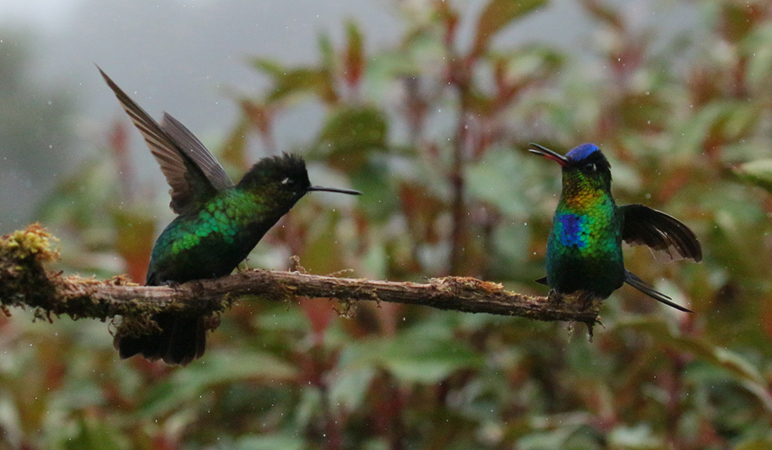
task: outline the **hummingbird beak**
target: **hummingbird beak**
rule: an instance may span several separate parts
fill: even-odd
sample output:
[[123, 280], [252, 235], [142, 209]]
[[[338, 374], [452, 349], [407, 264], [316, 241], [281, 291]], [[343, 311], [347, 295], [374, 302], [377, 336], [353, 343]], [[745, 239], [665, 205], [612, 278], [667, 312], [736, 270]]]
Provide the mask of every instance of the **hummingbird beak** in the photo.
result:
[[536, 149], [529, 149], [529, 152], [540, 155], [549, 159], [555, 161], [563, 167], [569, 166], [569, 163], [565, 156], [559, 154], [547, 148], [535, 143], [531, 143], [530, 146], [536, 147]]
[[307, 191], [317, 191], [330, 192], [346, 194], [351, 195], [362, 195], [361, 191], [347, 189], [331, 188], [329, 187], [317, 186], [314, 185], [307, 188]]

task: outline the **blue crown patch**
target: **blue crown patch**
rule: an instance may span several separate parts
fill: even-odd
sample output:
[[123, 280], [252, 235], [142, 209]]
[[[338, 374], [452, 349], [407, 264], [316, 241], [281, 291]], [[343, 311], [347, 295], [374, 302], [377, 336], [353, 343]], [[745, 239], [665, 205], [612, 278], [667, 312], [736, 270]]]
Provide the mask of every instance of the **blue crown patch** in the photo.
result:
[[576, 147], [567, 153], [566, 156], [567, 159], [574, 162], [583, 160], [590, 156], [593, 153], [599, 150], [598, 146], [594, 144], [590, 143], [586, 143]]

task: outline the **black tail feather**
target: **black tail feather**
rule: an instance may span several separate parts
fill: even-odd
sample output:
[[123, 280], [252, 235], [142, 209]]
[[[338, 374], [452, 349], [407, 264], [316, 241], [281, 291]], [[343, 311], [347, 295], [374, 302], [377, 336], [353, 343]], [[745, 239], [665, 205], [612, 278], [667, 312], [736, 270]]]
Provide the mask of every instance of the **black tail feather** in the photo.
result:
[[147, 359], [153, 361], [161, 359], [166, 363], [172, 365], [185, 365], [202, 356], [205, 350], [206, 342], [206, 332], [202, 316], [180, 316], [179, 314], [161, 313], [153, 317], [161, 330], [151, 334], [135, 336], [123, 332], [119, 329], [114, 341], [114, 346], [119, 350], [120, 358], [125, 359], [140, 354]]
[[671, 298], [655, 290], [654, 287], [645, 282], [634, 274], [626, 270], [626, 275], [625, 282], [636, 289], [662, 303], [680, 311], [691, 313], [692, 311], [673, 302]]

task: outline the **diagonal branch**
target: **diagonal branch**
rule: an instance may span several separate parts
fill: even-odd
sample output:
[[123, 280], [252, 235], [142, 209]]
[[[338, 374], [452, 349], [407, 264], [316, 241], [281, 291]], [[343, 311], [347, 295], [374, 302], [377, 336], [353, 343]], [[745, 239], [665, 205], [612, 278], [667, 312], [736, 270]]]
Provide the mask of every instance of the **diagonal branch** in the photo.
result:
[[4, 306], [27, 306], [36, 308], [39, 317], [64, 314], [77, 318], [111, 319], [115, 316], [147, 316], [162, 311], [174, 311], [203, 314], [225, 311], [236, 298], [246, 295], [255, 295], [268, 300], [291, 300], [296, 297], [335, 298], [345, 302], [380, 301], [427, 306], [447, 310], [517, 316], [546, 321], [578, 321], [591, 325], [598, 322], [597, 304], [585, 309], [573, 302], [550, 303], [546, 297], [525, 295], [506, 291], [501, 285], [471, 278], [451, 277], [432, 279], [425, 283], [381, 281], [313, 275], [295, 272], [264, 270], [249, 270], [221, 278], [195, 281], [173, 286], [139, 286], [119, 277], [101, 281], [74, 276], [66, 277], [44, 270], [42, 263], [55, 257], [48, 249], [49, 235], [36, 225], [0, 240], [0, 302]]

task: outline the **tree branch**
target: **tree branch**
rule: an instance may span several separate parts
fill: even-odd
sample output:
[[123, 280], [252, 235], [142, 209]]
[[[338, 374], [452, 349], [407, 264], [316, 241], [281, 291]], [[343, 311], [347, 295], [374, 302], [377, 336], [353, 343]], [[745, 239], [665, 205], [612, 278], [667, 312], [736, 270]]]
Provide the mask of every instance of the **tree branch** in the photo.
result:
[[550, 302], [546, 297], [525, 295], [506, 291], [501, 285], [471, 278], [451, 277], [432, 279], [425, 283], [395, 282], [313, 275], [296, 272], [264, 270], [248, 270], [221, 278], [188, 282], [177, 286], [139, 286], [121, 277], [100, 281], [73, 276], [66, 277], [44, 270], [42, 263], [57, 256], [48, 249], [50, 235], [34, 224], [25, 231], [19, 231], [0, 240], [0, 302], [4, 306], [27, 306], [36, 308], [37, 317], [65, 314], [75, 318], [111, 319], [116, 316], [147, 317], [160, 311], [174, 311], [203, 314], [225, 311], [236, 298], [246, 295], [255, 295], [270, 300], [291, 300], [297, 297], [336, 298], [347, 303], [369, 300], [428, 306], [440, 309], [515, 316], [547, 321], [577, 321], [592, 325], [598, 322], [598, 308], [595, 304], [586, 309], [573, 302]]

